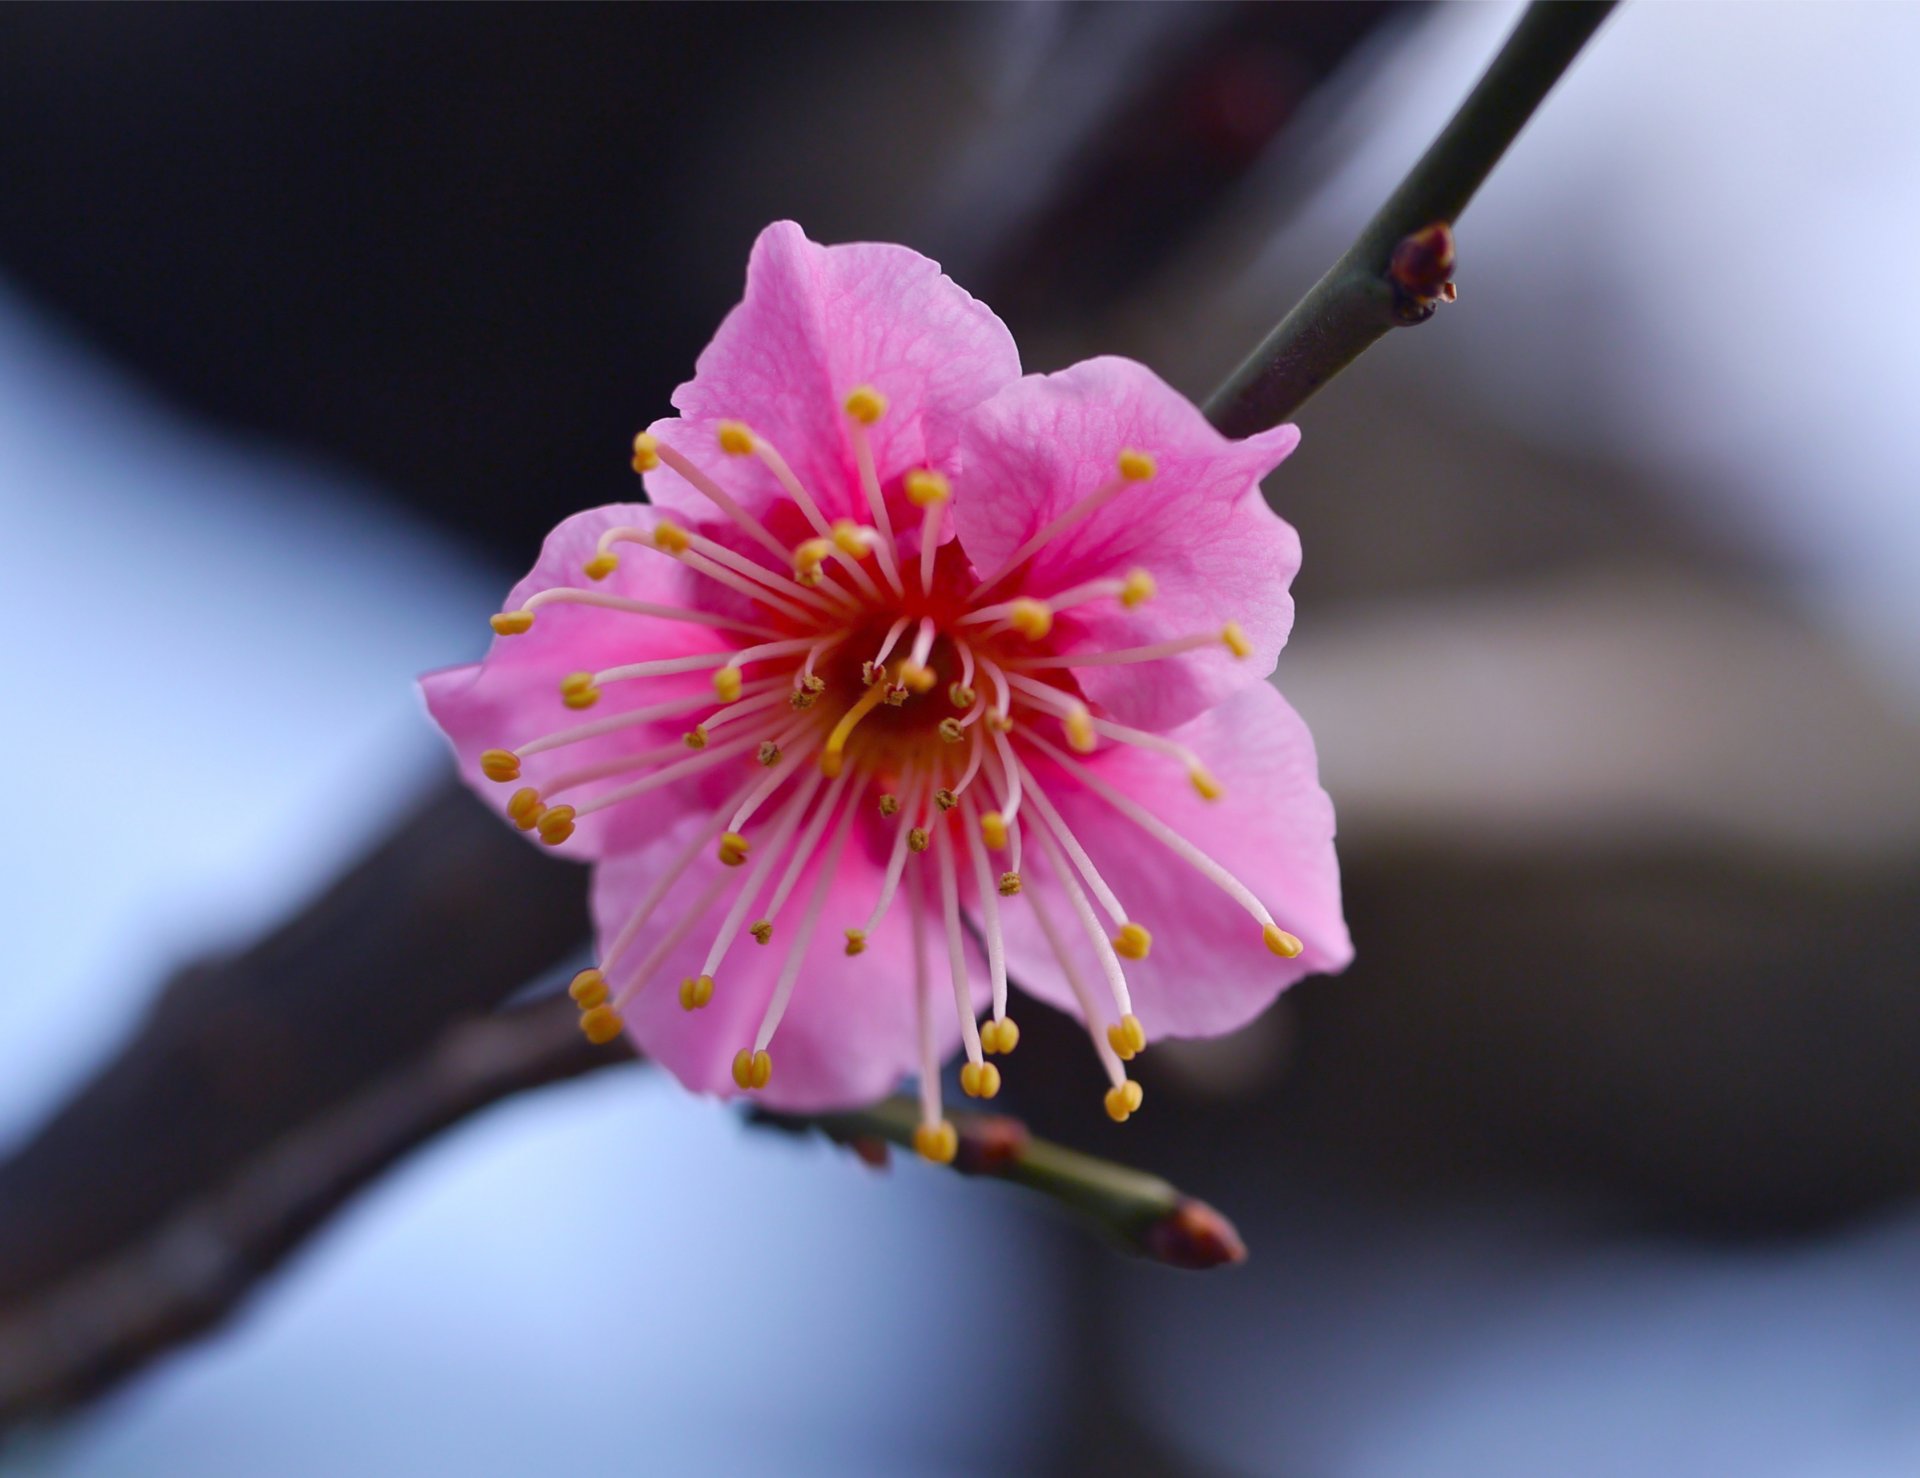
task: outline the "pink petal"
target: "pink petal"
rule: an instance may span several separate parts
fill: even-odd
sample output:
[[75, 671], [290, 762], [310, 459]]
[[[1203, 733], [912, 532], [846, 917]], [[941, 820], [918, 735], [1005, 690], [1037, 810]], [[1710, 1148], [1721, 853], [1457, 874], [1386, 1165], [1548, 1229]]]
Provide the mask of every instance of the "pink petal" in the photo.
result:
[[[1260, 925], [1218, 887], [1069, 774], [1047, 763], [1036, 766], [1046, 793], [1131, 917], [1153, 934], [1148, 959], [1124, 962], [1134, 1005], [1150, 1036], [1215, 1034], [1233, 1029], [1259, 1013], [1287, 986], [1308, 973], [1339, 971], [1353, 954], [1341, 909], [1332, 804], [1318, 783], [1314, 746], [1304, 723], [1273, 687], [1264, 684], [1245, 690], [1170, 736], [1195, 750], [1227, 791], [1218, 802], [1201, 800], [1175, 757], [1117, 745], [1089, 758], [1087, 767], [1237, 876], [1306, 947], [1295, 960], [1278, 958], [1265, 947]], [[1004, 911], [1010, 972], [1023, 988], [1078, 1015], [1072, 994], [1028, 907], [1018, 897]], [[1103, 1004], [1103, 1021], [1116, 1019], [1096, 959], [1039, 847], [1028, 840], [1023, 875], [1026, 893], [1038, 892], [1050, 915], [1075, 944], [1080, 973]]]
[[[518, 782], [494, 783], [480, 772], [479, 755], [488, 748], [513, 748], [548, 733], [664, 701], [680, 693], [710, 692], [710, 676], [703, 672], [656, 680], [608, 684], [599, 702], [587, 710], [569, 709], [560, 698], [559, 684], [569, 673], [728, 648], [740, 644], [712, 628], [588, 606], [555, 603], [539, 607], [532, 630], [513, 636], [495, 636], [483, 661], [425, 675], [420, 682], [431, 714], [454, 746], [463, 778], [497, 811], [522, 784], [543, 788], [565, 770], [669, 745], [691, 726], [692, 718], [643, 724], [525, 758]], [[662, 515], [644, 505], [610, 505], [573, 515], [552, 530], [532, 571], [515, 586], [501, 609], [516, 610], [533, 593], [567, 585], [679, 608], [693, 607], [704, 594], [695, 575], [663, 554], [631, 544], [618, 545], [619, 567], [601, 583], [581, 573], [604, 530], [624, 525], [650, 529]], [[698, 787], [668, 786], [636, 807], [615, 807], [581, 819], [574, 835], [558, 849], [563, 856], [600, 857], [637, 828], [649, 833], [658, 827], [663, 812], [699, 803]], [[639, 772], [589, 783], [556, 799], [574, 803], [636, 777]]]
[[[844, 954], [845, 928], [865, 921], [882, 882], [877, 851], [855, 841], [843, 853], [786, 1013], [769, 1049], [775, 1066], [770, 1084], [751, 1098], [772, 1108], [808, 1112], [865, 1105], [893, 1090], [920, 1062], [908, 909], [903, 893], [857, 957]], [[699, 972], [733, 895], [730, 888], [668, 954], [642, 993], [623, 1010], [635, 1044], [692, 1091], [736, 1097], [731, 1067], [736, 1051], [751, 1047], [819, 876], [823, 846], [783, 908], [770, 943], [764, 947], [743, 931], [716, 972], [714, 998], [706, 1008], [687, 1013], [678, 1002], [679, 981]], [[645, 849], [612, 857], [594, 869], [593, 905], [600, 948], [605, 951], [662, 869], [687, 843], [690, 821]], [[748, 868], [725, 869], [706, 847], [609, 977], [617, 993], [678, 918], [702, 898], [722, 872], [743, 880]], [[941, 1061], [952, 1054], [959, 1040], [948, 960], [936, 913], [929, 917], [928, 945], [935, 1044]], [[970, 995], [978, 1008], [990, 995], [984, 971], [968, 949]]]
[[992, 575], [1032, 535], [1114, 478], [1118, 454], [1130, 448], [1150, 454], [1158, 471], [1043, 547], [1001, 591], [1044, 597], [1091, 580], [1144, 567], [1157, 583], [1156, 597], [1128, 611], [1110, 600], [1079, 607], [1055, 629], [1055, 651], [1132, 648], [1240, 623], [1254, 651], [1238, 661], [1220, 644], [1147, 664], [1076, 669], [1085, 695], [1124, 722], [1160, 730], [1185, 721], [1228, 694], [1258, 682], [1272, 671], [1293, 619], [1288, 587], [1301, 562], [1297, 535], [1264, 503], [1257, 484], [1299, 443], [1298, 429], [1287, 425], [1237, 443], [1219, 435], [1192, 404], [1143, 366], [1125, 359], [1099, 357], [1052, 375], [1031, 375], [1002, 390], [968, 417], [953, 515], [964, 547], [982, 577]]
[[[763, 230], [750, 257], [745, 298], [727, 317], [672, 401], [682, 416], [658, 422], [650, 430], [705, 469], [744, 506], [761, 518], [789, 497], [757, 457], [729, 457], [717, 448], [717, 428], [723, 420], [744, 421], [779, 450], [828, 516], [872, 521], [858, 481], [843, 403], [850, 390], [871, 385], [888, 398], [888, 412], [870, 431], [881, 481], [891, 487], [908, 469], [949, 465], [963, 414], [1020, 375], [1018, 352], [1004, 323], [941, 272], [938, 264], [903, 246], [874, 243], [823, 246], [808, 240], [797, 225], [783, 220]], [[664, 466], [647, 476], [647, 489], [655, 502], [691, 515], [710, 516], [712, 503]], [[910, 505], [902, 505], [896, 522], [911, 527]]]

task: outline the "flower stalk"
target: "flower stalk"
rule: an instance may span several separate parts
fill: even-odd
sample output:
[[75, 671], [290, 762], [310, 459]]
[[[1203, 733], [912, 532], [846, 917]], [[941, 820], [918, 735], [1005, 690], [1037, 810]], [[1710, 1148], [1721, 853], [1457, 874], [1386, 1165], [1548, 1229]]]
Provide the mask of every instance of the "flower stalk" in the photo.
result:
[[1241, 438], [1278, 425], [1389, 330], [1425, 320], [1441, 292], [1437, 281], [1427, 293], [1411, 293], [1394, 279], [1396, 252], [1406, 264], [1439, 227], [1446, 234], [1542, 101], [1613, 8], [1615, 0], [1534, 0], [1501, 50], [1456, 113], [1347, 250], [1204, 405], [1209, 419], [1227, 436]]
[[[1006, 1181], [1046, 1196], [1073, 1213], [1123, 1251], [1166, 1265], [1197, 1270], [1243, 1261], [1246, 1251], [1231, 1223], [1214, 1208], [1182, 1193], [1161, 1178], [1030, 1135], [1021, 1122], [1004, 1115], [955, 1114], [960, 1146], [952, 1167], [962, 1174]], [[862, 1110], [807, 1116], [759, 1114], [759, 1121], [796, 1132], [814, 1130], [867, 1156], [875, 1141], [911, 1150], [919, 1117], [913, 1100], [896, 1095]]]

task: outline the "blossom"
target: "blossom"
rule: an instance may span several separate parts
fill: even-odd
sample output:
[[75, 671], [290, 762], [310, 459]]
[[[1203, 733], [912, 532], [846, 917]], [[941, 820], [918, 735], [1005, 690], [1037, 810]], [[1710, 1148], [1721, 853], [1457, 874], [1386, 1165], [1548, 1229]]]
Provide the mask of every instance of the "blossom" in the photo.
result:
[[1292, 426], [1231, 442], [1144, 366], [1113, 357], [1025, 377], [1005, 325], [916, 252], [884, 243], [823, 247], [778, 222], [754, 246], [745, 295], [633, 454], [651, 503], [596, 508], [563, 521], [502, 608], [484, 661], [427, 676], [423, 689], [470, 782], [524, 832], [594, 864], [597, 964], [572, 983], [588, 1037], [605, 1041], [623, 1030], [689, 1087], [805, 1111], [867, 1102], [918, 1073], [923, 1155], [950, 1160], [956, 1135], [942, 1115], [939, 1065], [960, 1046], [963, 1090], [990, 1099], [1017, 1039], [1008, 980], [1086, 1022], [1117, 1121], [1142, 1103], [1126, 1066], [1154, 1036], [1221, 1033], [1246, 1021], [1301, 975], [1347, 963], [1331, 815], [1306, 727], [1267, 680], [1290, 628], [1298, 539], [1261, 499], [1258, 484], [1298, 443]]

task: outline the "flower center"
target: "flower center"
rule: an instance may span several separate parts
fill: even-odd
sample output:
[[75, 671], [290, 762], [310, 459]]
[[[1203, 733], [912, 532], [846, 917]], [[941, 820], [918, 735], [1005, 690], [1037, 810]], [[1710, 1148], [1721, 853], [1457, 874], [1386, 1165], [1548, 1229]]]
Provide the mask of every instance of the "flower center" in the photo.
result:
[[[528, 631], [542, 606], [562, 601], [709, 629], [712, 649], [570, 674], [559, 687], [567, 707], [590, 710], [613, 685], [658, 685], [658, 699], [481, 756], [488, 778], [513, 784], [528, 760], [641, 725], [688, 722], [679, 740], [549, 772], [512, 793], [508, 816], [552, 846], [565, 843], [580, 818], [718, 773], [736, 782], [572, 989], [589, 1038], [610, 1039], [627, 1007], [693, 929], [712, 929], [703, 965], [680, 982], [681, 1007], [702, 1010], [722, 987], [726, 958], [745, 935], [763, 947], [792, 930], [774, 988], [754, 1035], [734, 1057], [734, 1083], [749, 1092], [772, 1080], [771, 1044], [794, 992], [846, 849], [856, 829], [885, 861], [869, 912], [842, 924], [847, 955], [859, 955], [896, 904], [908, 910], [922, 1045], [922, 1153], [951, 1159], [955, 1134], [941, 1116], [933, 1030], [931, 940], [942, 936], [967, 1058], [960, 1080], [969, 1096], [993, 1098], [1001, 1073], [986, 1057], [1014, 1049], [1000, 909], [1022, 895], [1026, 849], [1037, 847], [1071, 917], [1056, 917], [1039, 890], [1023, 898], [1078, 999], [1110, 1083], [1105, 1106], [1122, 1121], [1141, 1105], [1141, 1089], [1123, 1070], [1148, 1040], [1128, 991], [1125, 962], [1146, 959], [1153, 936], [1129, 915], [1048, 789], [1068, 784], [1108, 805], [1244, 906], [1275, 955], [1294, 957], [1303, 947], [1238, 879], [1076, 757], [1116, 743], [1156, 751], [1183, 765], [1202, 798], [1218, 799], [1221, 786], [1182, 744], [1096, 715], [1074, 674], [1077, 668], [1152, 662], [1215, 643], [1242, 657], [1252, 650], [1237, 626], [1129, 648], [1056, 652], [1056, 616], [1082, 606], [1134, 608], [1154, 594], [1144, 570], [1115, 571], [1042, 600], [1015, 593], [1014, 578], [1038, 552], [1156, 472], [1150, 456], [1121, 449], [1111, 479], [1038, 530], [996, 569], [977, 573], [945, 530], [953, 489], [930, 468], [908, 473], [900, 485], [919, 525], [895, 530], [866, 432], [886, 411], [878, 392], [859, 388], [844, 403], [861, 496], [872, 522], [831, 521], [776, 448], [741, 423], [721, 423], [721, 450], [760, 462], [782, 486], [808, 535], [795, 546], [781, 540], [694, 461], [649, 434], [635, 439], [636, 470], [666, 465], [707, 497], [755, 547], [748, 552], [669, 521], [607, 530], [583, 571], [595, 583], [615, 573], [625, 544], [681, 562], [739, 614], [652, 604], [586, 586], [548, 589], [492, 621], [502, 637]], [[636, 959], [640, 937], [708, 847], [725, 866]], [[993, 994], [990, 1020], [976, 1022], [965, 952], [978, 934]], [[1105, 983], [1104, 998], [1075, 962], [1089, 945]], [[973, 931], [962, 924], [961, 894], [969, 893]], [[733, 894], [717, 927], [710, 914]]]

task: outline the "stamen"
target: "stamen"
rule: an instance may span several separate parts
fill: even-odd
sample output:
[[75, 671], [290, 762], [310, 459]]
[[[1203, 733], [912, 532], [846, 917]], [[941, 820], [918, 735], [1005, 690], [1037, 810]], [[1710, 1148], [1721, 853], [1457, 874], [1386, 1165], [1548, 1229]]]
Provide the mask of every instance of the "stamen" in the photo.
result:
[[1144, 646], [1060, 655], [1052, 654], [1016, 659], [1018, 666], [1024, 670], [1130, 664], [1157, 660], [1216, 644], [1225, 644], [1237, 659], [1250, 655], [1253, 649], [1237, 623], [1229, 622], [1220, 632], [1212, 634], [1196, 634]]
[[[709, 976], [716, 975], [747, 916], [761, 886], [784, 855], [789, 841], [807, 813], [807, 809], [824, 778], [815, 770], [811, 770], [781, 807], [765, 850], [748, 875], [715, 936], [699, 973]], [[729, 830], [737, 830], [738, 822], [729, 824]]]
[[[812, 856], [820, 837], [847, 787], [859, 775], [864, 785], [865, 774], [857, 767], [833, 778], [825, 796], [816, 807], [793, 850], [788, 865], [767, 905], [762, 921], [771, 925], [788, 899], [808, 858]], [[859, 791], [853, 792], [853, 800], [857, 801]]]
[[[760, 806], [788, 778], [807, 756], [803, 748], [796, 746], [786, 753], [785, 757], [776, 761], [769, 771], [730, 818], [728, 831], [740, 832]], [[804, 725], [797, 725], [789, 728], [780, 738], [773, 740], [777, 752], [784, 747], [783, 741], [787, 740]]]
[[1137, 825], [1168, 847], [1242, 906], [1262, 927], [1263, 937], [1274, 953], [1290, 959], [1299, 953], [1300, 940], [1278, 927], [1267, 908], [1239, 879], [1162, 820], [1148, 812], [1091, 770], [1036, 735], [1034, 742], [1073, 775]]
[[977, 1024], [970, 998], [964, 955], [964, 937], [959, 914], [957, 881], [949, 826], [941, 824], [934, 828], [932, 838], [939, 870], [939, 882], [956, 1010], [960, 1022], [965, 1050], [970, 1062], [978, 1065], [983, 1059]]
[[976, 587], [975, 599], [999, 583], [1021, 566], [1030, 557], [1064, 531], [1081, 522], [1134, 484], [1151, 479], [1155, 473], [1154, 461], [1143, 453], [1126, 451], [1117, 459], [1117, 475], [1043, 527], [1026, 541], [995, 572]]
[[631, 599], [604, 592], [570, 587], [554, 587], [536, 593], [524, 602], [519, 613], [528, 616], [527, 626], [532, 626], [532, 614], [543, 606], [557, 603], [591, 606], [674, 621], [695, 624], [767, 638], [777, 637], [779, 633], [767, 627], [742, 623], [719, 614]]
[[[632, 526], [621, 526], [602, 532], [596, 545], [603, 555], [616, 543], [635, 543], [659, 552], [765, 606], [800, 621], [817, 620], [819, 615], [838, 615], [844, 608], [820, 594], [796, 585], [781, 575], [708, 538], [687, 531], [664, 519], [650, 531]], [[787, 552], [781, 549], [781, 559], [784, 567]]]
[[[1225, 790], [1192, 749], [1168, 738], [1090, 715], [1084, 705], [1056, 688], [1019, 674], [1011, 674], [1009, 679], [1015, 688], [1044, 707], [1069, 718], [1076, 714], [1083, 715], [1086, 729], [1126, 744], [1171, 755], [1182, 762], [1196, 791], [1206, 800], [1218, 800]], [[1090, 752], [1093, 745], [1076, 742], [1069, 726], [1069, 740], [1080, 753]]]
[[1032, 769], [1014, 756], [1014, 763], [1018, 766], [1025, 794], [1031, 798], [1043, 821], [1066, 850], [1093, 894], [1117, 927], [1127, 924], [1127, 914], [1064, 819], [1043, 792]]
[[749, 514], [712, 477], [667, 443], [655, 439], [653, 450], [659, 459], [702, 493], [751, 537], [759, 542], [784, 563], [787, 550], [758, 519]]
[[820, 867], [818, 878], [801, 924], [755, 1038], [754, 1049], [756, 1064], [764, 1057], [790, 1002], [796, 980], [816, 930], [837, 873], [844, 848], [851, 833], [856, 807], [850, 803], [844, 810]]
[[904, 632], [912, 622], [912, 617], [902, 616], [893, 622], [870, 664], [872, 668], [877, 670], [883, 666]]
[[1124, 1068], [1100, 1028], [1101, 1014], [1099, 1003], [1072, 959], [1053, 919], [1040, 894], [1036, 892], [1030, 899], [1035, 919], [1079, 1006], [1082, 1017], [1098, 1058], [1113, 1088], [1119, 1088], [1126, 1080]]
[[924, 510], [919, 560], [921, 587], [923, 592], [931, 590], [943, 508], [951, 495], [951, 488], [945, 476], [930, 470], [910, 472], [904, 480], [904, 488], [909, 500]]
[[919, 879], [908, 895], [916, 1009], [921, 1063], [918, 1088], [922, 1120], [913, 1138], [917, 1152], [933, 1163], [950, 1164], [957, 1153], [957, 1134], [953, 1126], [944, 1120], [942, 1112], [939, 1064], [932, 1017], [931, 980], [926, 944], [925, 908]]
[[530, 629], [533, 624], [533, 616], [524, 611], [499, 612], [488, 619], [495, 635], [506, 636], [521, 634]]
[[[593, 738], [628, 727], [668, 717], [674, 717], [711, 704], [712, 698], [707, 692], [702, 692], [601, 718], [547, 734], [518, 746], [514, 752], [523, 760], [537, 754]], [[782, 680], [775, 678], [750, 684], [745, 692], [759, 692], [780, 684]]]
[[[899, 829], [890, 852], [879, 897], [872, 911], [859, 931], [863, 940], [875, 931], [884, 917], [898, 887], [910, 849], [911, 825], [902, 825]], [[910, 823], [918, 818], [925, 790], [932, 782], [931, 774], [916, 772], [908, 778], [903, 812]]]
[[963, 825], [973, 865], [982, 931], [985, 941], [992, 992], [992, 1015], [995, 1023], [1006, 1016], [1007, 981], [996, 879], [978, 828], [975, 807], [969, 801], [963, 812]]
[[520, 758], [511, 751], [494, 748], [482, 751], [479, 762], [482, 772], [488, 779], [498, 783], [507, 783], [520, 778]]
[[543, 782], [543, 795], [551, 796], [591, 780], [653, 766], [684, 754], [684, 745], [677, 741], [664, 746], [635, 754], [616, 756], [559, 773]]
[[794, 473], [786, 460], [774, 445], [758, 434], [750, 432], [750, 451], [759, 457], [787, 492], [816, 531], [823, 536], [829, 533], [829, 524], [810, 492]]
[[880, 538], [874, 549], [888, 583], [897, 595], [905, 595], [896, 562], [895, 538], [876, 471], [871, 442], [866, 428], [880, 419], [886, 408], [886, 400], [870, 387], [860, 387], [847, 397], [845, 408], [850, 420], [849, 427], [862, 488]]
[[[638, 996], [653, 979], [668, 956], [709, 913], [721, 894], [734, 880], [733, 875], [723, 873], [714, 878], [690, 907], [680, 911], [666, 932], [635, 968], [632, 977], [616, 994], [613, 1004], [620, 1009]], [[695, 1011], [711, 1000], [711, 980], [703, 988], [688, 989], [688, 985], [695, 984], [690, 977], [682, 986], [681, 997], [683, 1009]]]
[[1102, 930], [1084, 891], [1073, 871], [1066, 863], [1049, 828], [1042, 826], [1035, 828], [1035, 834], [1049, 863], [1088, 939], [1093, 943], [1096, 955], [1106, 976], [1119, 1014], [1123, 1016], [1133, 1011], [1123, 969], [1110, 941]]
[[730, 743], [708, 748], [633, 783], [602, 794], [582, 804], [578, 809], [580, 815], [590, 814], [624, 802], [640, 795], [713, 767], [752, 749], [758, 743], [755, 736], [747, 735]]
[[[587, 675], [589, 682], [575, 685], [571, 692], [615, 682], [670, 675], [722, 667], [728, 664], [734, 655], [733, 649], [722, 649], [680, 657], [630, 664]], [[570, 691], [563, 687], [563, 693]]]
[[[734, 796], [711, 818], [709, 824], [696, 833], [655, 880], [615, 937], [601, 963], [601, 970], [611, 973], [659, 904], [694, 860], [724, 828], [723, 819], [728, 811], [755, 783], [750, 780], [741, 786]], [[731, 882], [731, 878], [723, 874], [722, 882]]]

